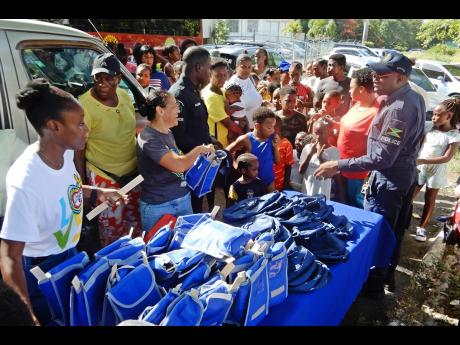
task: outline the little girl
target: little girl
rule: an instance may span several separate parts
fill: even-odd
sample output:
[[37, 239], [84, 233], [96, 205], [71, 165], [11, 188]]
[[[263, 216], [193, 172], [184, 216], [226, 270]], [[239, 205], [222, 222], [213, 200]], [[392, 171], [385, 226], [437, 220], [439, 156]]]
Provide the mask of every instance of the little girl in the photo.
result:
[[417, 161], [419, 171], [417, 185], [414, 194], [414, 198], [426, 183], [425, 202], [420, 224], [416, 230], [416, 240], [424, 242], [427, 238], [425, 228], [430, 219], [434, 209], [437, 194], [440, 188], [444, 188], [448, 186], [447, 175], [447, 164], [458, 150], [460, 142], [460, 133], [456, 126], [458, 119], [460, 119], [460, 98], [451, 98], [445, 100], [434, 109], [433, 114], [432, 121], [426, 129], [429, 130], [425, 135], [425, 139], [419, 154]]
[[[225, 109], [227, 113], [235, 124], [242, 129], [243, 135], [249, 131], [249, 123], [246, 116], [245, 105], [241, 98], [243, 92], [241, 86], [232, 82], [225, 87], [225, 94], [226, 104]], [[235, 141], [238, 136], [235, 135], [229, 131], [227, 138], [229, 143]]]

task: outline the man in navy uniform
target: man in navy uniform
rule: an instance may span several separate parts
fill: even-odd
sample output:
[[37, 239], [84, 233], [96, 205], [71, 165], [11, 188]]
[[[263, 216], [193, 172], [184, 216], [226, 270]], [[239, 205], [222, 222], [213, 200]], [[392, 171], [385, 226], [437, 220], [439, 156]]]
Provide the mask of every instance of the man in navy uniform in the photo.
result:
[[[183, 55], [184, 67], [184, 71], [181, 77], [176, 83], [172, 85], [169, 91], [176, 99], [180, 109], [178, 117], [178, 126], [171, 129], [178, 147], [184, 154], [188, 153], [195, 147], [204, 144], [214, 143], [215, 141], [210, 135], [208, 124], [208, 114], [206, 106], [200, 95], [200, 90], [209, 83], [211, 74], [211, 61], [209, 52], [205, 49], [201, 47], [196, 46], [187, 49]], [[192, 192], [192, 206], [194, 213], [202, 213], [203, 197], [199, 198]]]
[[378, 213], [384, 216], [394, 230], [396, 238], [396, 245], [391, 262], [390, 267], [378, 267], [371, 270], [365, 291], [369, 297], [382, 298], [384, 294], [384, 286], [386, 281], [389, 291], [394, 291], [394, 271], [399, 260], [401, 244], [405, 229], [408, 228], [411, 216], [411, 201], [416, 178], [416, 160], [423, 136], [425, 116], [425, 104], [421, 95], [411, 89], [408, 83], [408, 78], [412, 69], [412, 62], [405, 56], [398, 53], [389, 53], [380, 62], [367, 64], [373, 71], [374, 91], [380, 95], [384, 95], [379, 113], [375, 117], [371, 125], [367, 146], [367, 154], [360, 157], [326, 162], [320, 165], [315, 173], [316, 177], [331, 177], [341, 171], [371, 171], [368, 182], [364, 206], [366, 210]]

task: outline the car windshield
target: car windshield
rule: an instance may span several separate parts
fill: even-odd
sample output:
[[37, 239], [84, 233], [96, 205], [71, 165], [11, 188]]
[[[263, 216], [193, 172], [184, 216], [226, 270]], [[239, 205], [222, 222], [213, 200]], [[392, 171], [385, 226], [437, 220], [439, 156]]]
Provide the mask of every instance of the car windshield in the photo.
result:
[[443, 65], [450, 73], [458, 79], [460, 80], [460, 65]]
[[412, 67], [412, 71], [408, 79], [425, 90], [430, 92], [437, 91], [433, 84], [431, 82], [428, 78], [421, 70]]

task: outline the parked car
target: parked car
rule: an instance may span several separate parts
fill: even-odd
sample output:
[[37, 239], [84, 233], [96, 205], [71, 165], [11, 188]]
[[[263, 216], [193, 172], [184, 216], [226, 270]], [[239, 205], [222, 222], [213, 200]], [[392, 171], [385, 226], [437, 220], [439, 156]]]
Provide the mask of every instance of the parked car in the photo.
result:
[[[434, 108], [444, 100], [449, 97], [448, 95], [437, 89], [430, 80], [423, 72], [423, 71], [414, 66], [411, 73], [409, 77], [409, 82], [412, 88], [419, 92], [424, 98], [426, 105], [426, 121], [431, 121], [432, 116]], [[365, 64], [357, 64], [347, 63], [347, 74], [350, 78], [354, 70], [359, 69], [365, 67]]]
[[371, 56], [378, 57], [380, 57], [376, 54], [368, 47], [359, 43], [351, 42], [338, 42], [334, 44], [333, 48], [345, 47], [348, 48], [348, 47], [357, 48], [361, 50], [365, 51]]
[[375, 56], [371, 56], [366, 52], [358, 48], [350, 47], [338, 47], [332, 49], [328, 54], [323, 56], [324, 59], [328, 60], [330, 55], [337, 54], [343, 54], [346, 58], [347, 63], [350, 63], [356, 65], [360, 65], [365, 66], [366, 63], [377, 62], [381, 59]]
[[389, 53], [398, 53], [400, 54], [401, 52], [397, 50], [393, 49], [379, 48], [370, 48], [371, 50], [381, 58], [388, 54]]
[[431, 60], [416, 60], [416, 66], [422, 70], [430, 79], [437, 87], [439, 91], [445, 93], [449, 96], [460, 95], [460, 64], [456, 63], [448, 63], [439, 61]]
[[226, 59], [229, 64], [231, 69], [235, 71], [236, 65], [236, 59], [241, 53], [248, 54], [253, 59], [253, 63], [255, 63], [254, 56], [257, 49], [262, 47], [267, 50], [269, 57], [269, 66], [274, 67], [278, 67], [281, 61], [286, 60], [284, 56], [279, 53], [276, 49], [270, 47], [255, 45], [228, 44], [223, 44], [217, 45], [210, 44], [201, 46], [211, 52], [215, 51], [219, 52], [220, 57]]
[[[48, 80], [51, 84], [71, 93], [77, 97], [91, 88], [94, 82], [91, 73], [93, 58], [99, 54], [109, 52], [102, 41], [82, 31], [70, 27], [33, 20], [1, 20], [0, 21], [0, 76], [0, 101], [1, 105], [0, 118], [0, 129], [14, 129], [16, 133], [24, 142], [29, 143], [36, 141], [38, 137], [33, 127], [26, 119], [25, 112], [16, 106], [15, 94], [32, 79], [42, 77]], [[122, 65], [122, 79], [119, 86], [126, 90], [130, 96], [136, 109], [145, 101], [145, 92], [130, 72]]]

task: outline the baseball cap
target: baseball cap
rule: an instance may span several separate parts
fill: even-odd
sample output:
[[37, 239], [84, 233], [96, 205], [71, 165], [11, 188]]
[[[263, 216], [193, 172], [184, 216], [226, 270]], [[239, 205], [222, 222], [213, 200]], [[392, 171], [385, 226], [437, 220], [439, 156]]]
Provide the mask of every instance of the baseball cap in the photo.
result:
[[374, 71], [379, 74], [395, 72], [403, 74], [407, 76], [411, 74], [412, 68], [412, 63], [409, 58], [402, 54], [395, 52], [391, 52], [386, 55], [382, 58], [380, 62], [372, 63], [368, 63], [367, 66]]
[[116, 76], [116, 75], [120, 74], [120, 63], [117, 57], [111, 53], [104, 53], [95, 57], [91, 74], [93, 76], [99, 73], [106, 73], [112, 76]]
[[291, 65], [290, 63], [284, 60], [279, 64], [279, 65], [278, 69], [282, 72], [286, 72], [290, 70], [289, 69]]

